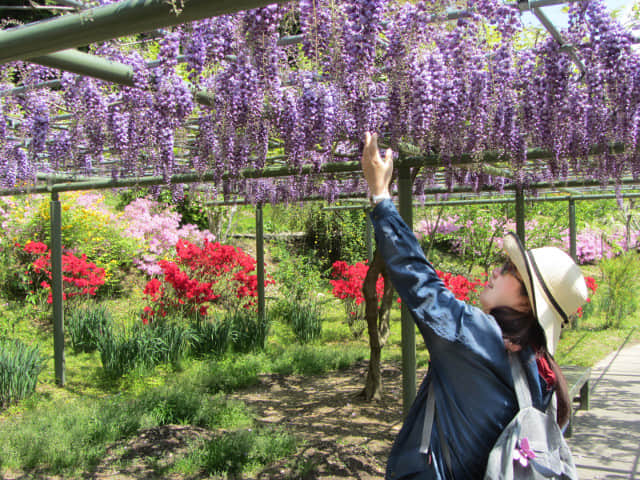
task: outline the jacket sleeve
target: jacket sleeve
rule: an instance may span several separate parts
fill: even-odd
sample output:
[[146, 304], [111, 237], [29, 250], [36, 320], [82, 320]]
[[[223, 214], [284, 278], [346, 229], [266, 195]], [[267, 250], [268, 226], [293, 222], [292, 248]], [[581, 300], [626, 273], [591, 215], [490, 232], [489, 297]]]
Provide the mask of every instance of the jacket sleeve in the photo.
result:
[[375, 231], [377, 247], [384, 259], [393, 284], [403, 302], [410, 311], [424, 338], [427, 348], [431, 349], [441, 343], [431, 336], [434, 335], [449, 342], [461, 344], [488, 359], [494, 358], [496, 354], [504, 352], [504, 345], [499, 327], [493, 318], [477, 308], [456, 299], [439, 278], [433, 266], [427, 260], [413, 232], [401, 218], [391, 200], [383, 200], [370, 212]]

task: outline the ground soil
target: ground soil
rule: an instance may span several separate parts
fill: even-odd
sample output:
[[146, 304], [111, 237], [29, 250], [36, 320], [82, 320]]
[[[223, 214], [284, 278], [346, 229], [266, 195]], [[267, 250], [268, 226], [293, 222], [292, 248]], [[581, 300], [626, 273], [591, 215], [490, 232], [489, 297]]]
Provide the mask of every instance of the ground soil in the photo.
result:
[[[296, 435], [302, 446], [295, 458], [286, 458], [257, 473], [238, 478], [275, 479], [383, 479], [386, 460], [392, 443], [401, 425], [401, 373], [399, 365], [383, 365], [383, 395], [381, 401], [373, 403], [366, 402], [358, 396], [363, 388], [368, 362], [360, 362], [351, 368], [325, 375], [312, 377], [272, 375], [261, 375], [259, 384], [245, 390], [233, 393], [231, 397], [242, 400], [255, 411], [258, 421], [266, 425], [279, 425]], [[104, 459], [95, 470], [81, 478], [96, 480], [134, 480], [166, 479], [175, 480], [183, 477], [161, 473], [169, 465], [185, 453], [193, 441], [211, 438], [214, 432], [191, 426], [166, 425], [141, 431], [136, 437], [110, 446]], [[61, 477], [30, 475], [8, 475], [3, 480], [24, 480], [28, 479], [59, 480]]]

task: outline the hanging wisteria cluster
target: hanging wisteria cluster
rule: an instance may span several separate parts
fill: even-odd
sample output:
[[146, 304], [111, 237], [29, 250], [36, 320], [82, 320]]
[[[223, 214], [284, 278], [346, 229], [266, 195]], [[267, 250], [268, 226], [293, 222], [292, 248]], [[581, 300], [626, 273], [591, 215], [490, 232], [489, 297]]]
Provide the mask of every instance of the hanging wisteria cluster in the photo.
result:
[[[199, 21], [161, 32], [151, 47], [125, 48], [112, 41], [92, 47], [92, 53], [132, 67], [135, 86], [121, 86], [21, 62], [3, 65], [0, 77], [0, 165], [0, 187], [20, 187], [34, 184], [37, 173], [123, 177], [161, 176], [169, 183], [173, 174], [191, 172], [212, 176], [211, 190], [226, 197], [241, 196], [253, 202], [276, 202], [320, 196], [331, 200], [344, 193], [365, 192], [357, 174], [320, 174], [327, 164], [356, 160], [365, 130], [380, 132], [385, 143], [396, 151], [438, 156], [449, 188], [456, 184], [502, 189], [508, 182], [526, 187], [537, 182], [561, 181], [570, 177], [599, 179], [602, 183], [640, 176], [640, 57], [631, 49], [631, 37], [608, 13], [601, 0], [577, 2], [570, 7], [568, 28], [562, 33], [586, 68], [582, 73], [562, 46], [550, 36], [525, 45], [519, 9], [496, 0], [467, 0], [457, 21], [435, 22], [446, 13], [441, 2], [390, 2], [382, 0], [302, 0]], [[272, 166], [289, 166], [297, 175], [280, 178], [249, 179], [241, 175], [244, 169], [261, 169]], [[505, 175], [490, 175], [483, 167], [483, 154], [488, 151], [495, 152]], [[424, 169], [413, 184], [417, 194], [433, 183], [434, 166]], [[527, 154], [534, 147], [551, 153], [532, 169]], [[44, 80], [60, 79], [60, 90], [37, 88]], [[20, 95], [4, 94], [19, 85], [33, 87]], [[195, 92], [206, 92], [207, 101], [195, 102]], [[471, 159], [464, 167], [456, 166], [462, 154]], [[611, 153], [610, 145], [623, 145], [623, 153]]]

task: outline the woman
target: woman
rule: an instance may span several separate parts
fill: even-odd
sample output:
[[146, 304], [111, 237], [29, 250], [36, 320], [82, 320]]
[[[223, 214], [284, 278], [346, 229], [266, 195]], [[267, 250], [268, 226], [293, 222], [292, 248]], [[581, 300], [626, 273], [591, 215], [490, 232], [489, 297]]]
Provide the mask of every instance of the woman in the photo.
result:
[[[371, 215], [375, 230], [377, 246], [384, 258], [394, 286], [415, 320], [430, 353], [430, 367], [391, 451], [387, 467], [386, 479], [477, 479], [483, 476], [489, 452], [501, 432], [517, 412], [517, 403], [508, 355], [511, 351], [519, 357], [526, 373], [534, 406], [544, 411], [556, 391], [559, 426], [567, 422], [570, 410], [566, 382], [552, 355], [558, 342], [562, 323], [586, 301], [587, 289], [582, 273], [568, 255], [553, 246], [525, 251], [514, 234], [507, 235], [504, 240], [505, 264], [493, 271], [487, 285], [480, 295], [481, 310], [458, 300], [445, 287], [424, 255], [414, 234], [401, 218], [390, 199], [388, 188], [393, 168], [391, 150], [382, 159], [377, 146], [377, 135], [366, 133], [362, 165], [374, 207]], [[424, 424], [429, 387], [433, 392], [436, 422]]]

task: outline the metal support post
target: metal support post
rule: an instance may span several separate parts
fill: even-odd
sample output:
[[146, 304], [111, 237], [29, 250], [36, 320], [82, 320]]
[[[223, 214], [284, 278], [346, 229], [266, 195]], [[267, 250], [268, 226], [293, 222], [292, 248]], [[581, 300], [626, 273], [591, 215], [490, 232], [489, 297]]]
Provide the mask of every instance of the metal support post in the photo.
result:
[[[402, 302], [401, 311], [402, 364], [403, 380], [403, 417], [406, 417], [415, 398], [416, 394], [416, 350], [415, 327], [413, 319], [406, 305]], [[399, 169], [398, 189], [399, 197], [399, 213], [410, 228], [413, 228], [412, 201], [412, 188], [411, 177], [409, 168], [404, 167]]]
[[265, 320], [265, 292], [264, 249], [263, 213], [262, 203], [258, 203], [256, 207], [256, 251], [258, 294], [258, 316], [261, 324], [263, 324]]
[[523, 189], [519, 186], [515, 191], [516, 222], [516, 232], [523, 246], [524, 246], [526, 242], [525, 235], [525, 201]]
[[51, 232], [52, 301], [53, 309], [54, 349], [55, 379], [58, 386], [64, 386], [65, 382], [64, 327], [62, 257], [61, 222], [61, 207], [57, 191], [51, 194], [50, 210]]
[[569, 198], [568, 204], [569, 212], [569, 241], [570, 255], [573, 260], [577, 262], [576, 237], [577, 239], [576, 224], [575, 201], [573, 198]]

